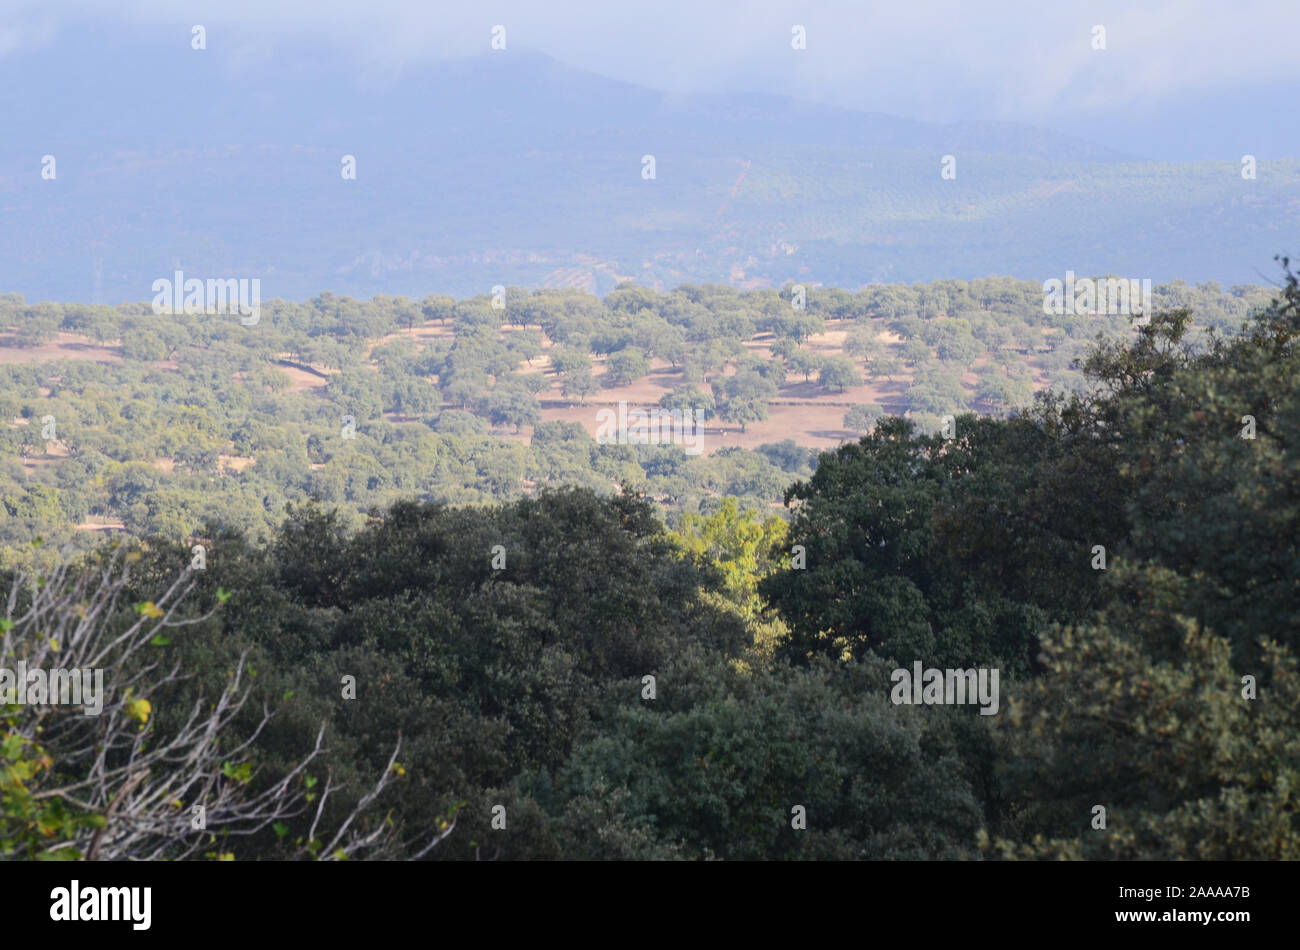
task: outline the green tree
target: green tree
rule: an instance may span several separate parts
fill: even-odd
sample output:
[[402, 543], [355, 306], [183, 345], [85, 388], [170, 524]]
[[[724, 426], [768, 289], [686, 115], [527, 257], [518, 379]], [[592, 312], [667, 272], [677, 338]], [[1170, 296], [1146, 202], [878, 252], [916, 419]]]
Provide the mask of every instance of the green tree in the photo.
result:
[[903, 368], [899, 360], [886, 356], [874, 357], [868, 361], [867, 370], [869, 375], [873, 380], [883, 377], [892, 384], [893, 376], [900, 374]]
[[753, 371], [742, 370], [713, 384], [713, 392], [718, 416], [725, 421], [739, 423], [745, 432], [749, 422], [761, 421], [767, 418], [767, 403], [777, 392], [776, 384]]
[[663, 409], [680, 411], [688, 413], [698, 410], [702, 413], [701, 418], [707, 418], [715, 409], [715, 399], [713, 395], [698, 391], [694, 386], [684, 385], [675, 388], [661, 397], [658, 404]]
[[599, 389], [599, 385], [588, 370], [576, 370], [565, 375], [562, 384], [562, 394], [565, 398], [578, 397], [582, 405], [586, 405], [587, 397]]
[[861, 432], [869, 432], [884, 414], [883, 410], [877, 403], [867, 403], [853, 406], [844, 416], [843, 423], [846, 428]]
[[643, 351], [635, 347], [627, 347], [610, 355], [607, 361], [605, 377], [606, 385], [614, 387], [626, 386], [650, 373], [650, 363]]
[[540, 408], [533, 394], [523, 387], [514, 385], [499, 385], [484, 396], [480, 408], [494, 426], [513, 425], [517, 433], [525, 425], [533, 425], [540, 420]]
[[918, 339], [912, 339], [903, 344], [899, 352], [902, 362], [911, 367], [916, 367], [926, 362], [931, 358], [932, 352], [929, 345]]
[[790, 368], [795, 372], [803, 375], [806, 383], [813, 373], [817, 372], [822, 368], [825, 358], [817, 354], [802, 350], [796, 350], [790, 357], [788, 361]]
[[167, 358], [166, 346], [156, 334], [141, 330], [128, 330], [123, 334], [122, 343], [122, 354], [125, 359], [136, 361], [159, 361]]
[[842, 392], [849, 387], [861, 385], [862, 381], [851, 360], [845, 357], [831, 356], [824, 360], [820, 369], [819, 384], [824, 390]]
[[874, 329], [869, 326], [856, 326], [847, 333], [844, 343], [844, 352], [849, 356], [866, 362], [882, 352], [882, 346]]

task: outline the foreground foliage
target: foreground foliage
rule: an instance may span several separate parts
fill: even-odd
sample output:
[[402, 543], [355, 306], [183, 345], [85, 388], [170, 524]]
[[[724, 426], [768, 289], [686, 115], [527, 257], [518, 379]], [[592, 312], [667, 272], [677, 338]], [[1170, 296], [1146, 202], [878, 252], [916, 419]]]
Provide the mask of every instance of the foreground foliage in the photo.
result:
[[[243, 858], [311, 857], [317, 827], [391, 830], [388, 853], [441, 859], [1052, 858], [1294, 858], [1300, 855], [1297, 639], [1300, 635], [1300, 470], [1293, 437], [1300, 424], [1300, 288], [1291, 277], [1278, 300], [1241, 334], [1188, 347], [1189, 312], [1162, 312], [1125, 342], [1100, 345], [1086, 365], [1092, 393], [1047, 396], [1007, 420], [959, 416], [955, 439], [922, 434], [909, 421], [886, 417], [862, 440], [823, 456], [812, 476], [789, 487], [790, 524], [729, 502], [668, 532], [649, 499], [568, 488], [483, 508], [406, 501], [375, 512], [359, 529], [327, 504], [296, 505], [268, 545], [215, 525], [205, 534], [206, 569], [184, 574], [192, 594], [165, 616], [186, 627], [146, 642], [154, 667], [193, 674], [174, 681], [113, 660], [110, 730], [129, 740], [133, 700], [150, 696], [149, 729], [181, 736], [186, 711], [227, 693], [231, 671], [247, 669], [248, 701], [226, 716], [208, 763], [230, 762], [232, 775], [155, 762], [157, 780], [217, 803], [231, 777], [251, 800], [294, 789], [306, 757], [322, 755], [333, 793], [309, 810], [287, 809], [219, 850]], [[91, 801], [31, 795], [54, 775], [70, 789], [95, 773], [80, 750], [22, 726], [24, 712], [5, 707], [3, 839], [8, 854], [35, 855], [47, 838], [84, 853], [83, 841], [127, 835], [107, 784]], [[894, 705], [890, 671], [919, 662], [928, 667], [992, 667], [1002, 671], [1000, 711], [985, 717], [972, 705]], [[170, 611], [170, 590], [192, 555], [187, 547], [160, 539], [143, 547], [119, 599]], [[27, 650], [76, 613], [73, 601], [64, 601], [5, 651]], [[14, 630], [24, 615], [20, 596], [6, 615]], [[247, 759], [219, 757], [246, 746]]]

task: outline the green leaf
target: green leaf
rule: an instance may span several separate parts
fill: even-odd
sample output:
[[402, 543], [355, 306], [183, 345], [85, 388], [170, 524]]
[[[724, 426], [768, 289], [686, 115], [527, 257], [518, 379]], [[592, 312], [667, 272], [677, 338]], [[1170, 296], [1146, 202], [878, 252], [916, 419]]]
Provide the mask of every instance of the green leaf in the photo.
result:
[[241, 783], [246, 783], [251, 779], [252, 767], [251, 762], [245, 762], [237, 766], [232, 765], [229, 761], [222, 764], [222, 773], [225, 777], [230, 778]]
[[36, 860], [41, 861], [75, 861], [80, 860], [82, 856], [80, 852], [73, 848], [62, 848], [56, 851], [47, 851], [41, 852], [36, 855]]
[[6, 737], [0, 747], [0, 752], [7, 760], [16, 760], [21, 753], [23, 742], [22, 737], [15, 733]]

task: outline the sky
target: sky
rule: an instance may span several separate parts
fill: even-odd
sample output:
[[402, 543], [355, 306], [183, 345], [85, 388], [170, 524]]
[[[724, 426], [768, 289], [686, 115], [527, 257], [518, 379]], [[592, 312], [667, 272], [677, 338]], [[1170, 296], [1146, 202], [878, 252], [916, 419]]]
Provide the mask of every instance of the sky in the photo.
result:
[[[19, 277], [38, 266], [51, 268], [40, 293], [64, 293], [68, 273], [88, 273], [86, 233], [107, 248], [112, 227], [122, 227], [123, 274], [131, 255], [185, 256], [160, 238], [156, 221], [196, 216], [184, 187], [195, 168], [171, 168], [173, 192], [163, 187], [163, 172], [119, 182], [76, 160], [103, 143], [116, 148], [157, 141], [193, 146], [193, 137], [256, 128], [262, 146], [291, 123], [261, 100], [301, 101], [313, 106], [307, 131], [327, 142], [331, 128], [365, 129], [375, 87], [415, 88], [403, 107], [429, 94], [447, 104], [447, 86], [400, 80], [435, 61], [488, 58], [494, 27], [504, 25], [508, 50], [535, 50], [573, 67], [674, 95], [765, 93], [932, 123], [969, 120], [1017, 122], [1073, 137], [1053, 141], [1060, 162], [1078, 159], [1080, 138], [1138, 159], [1170, 163], [1215, 161], [1240, 189], [1239, 162], [1300, 158], [1300, 58], [1294, 54], [1300, 0], [889, 0], [527, 0], [475, 0], [453, 4], [429, 0], [0, 0], [0, 127], [10, 129], [0, 148], [17, 168], [59, 143], [66, 190], [4, 195], [10, 214], [65, 215], [66, 231], [49, 234], [64, 258], [27, 246], [29, 261], [12, 264]], [[1264, 222], [1259, 207], [1216, 194], [1205, 199], [1209, 221], [1185, 212], [1144, 222], [1143, 241], [1171, 261], [1170, 234], [1204, 250], [1206, 227], [1227, 275], [1258, 264], [1259, 248], [1279, 249], [1288, 220]], [[393, 244], [408, 233], [396, 227], [359, 242], [351, 261], [378, 254], [409, 261], [415, 247]], [[428, 142], [430, 134], [410, 109], [384, 129], [393, 155], [406, 158], [406, 140]], [[1063, 231], [1110, 254], [1135, 235], [1093, 235], [1088, 206]], [[215, 127], [171, 128], [170, 119], [210, 91]], [[174, 72], [176, 60], [190, 57], [190, 32], [196, 24], [206, 29], [206, 51], [182, 83]], [[766, 103], [781, 119], [782, 144], [799, 145], [799, 105]], [[512, 89], [480, 86], [474, 109], [496, 108]], [[1206, 181], [1206, 169], [1162, 168], [1169, 179]], [[610, 85], [577, 78], [566, 87], [594, 97]], [[1179, 258], [1188, 277], [1216, 273], [1201, 259]], [[1228, 224], [1252, 216], [1252, 234], [1219, 234]], [[742, 125], [749, 99], [724, 101]], [[81, 199], [108, 202], [96, 213], [85, 212]], [[807, 48], [792, 49], [793, 29], [802, 29]], [[543, 115], [537, 137], [544, 140], [554, 124]], [[134, 219], [117, 213], [114, 201], [133, 209]], [[35, 187], [15, 172], [12, 188]], [[229, 172], [236, 192], [245, 180]]]
[[[760, 92], [928, 122], [1010, 121], [1094, 142], [1139, 159], [1178, 162], [1300, 158], [1300, 58], [1294, 54], [1299, 0], [658, 0], [249, 0], [0, 0], [0, 56], [46, 50], [58, 56], [60, 31], [93, 29], [106, 45], [186, 41], [193, 24], [203, 25], [227, 69], [235, 70], [292, 46], [351, 65], [362, 85], [397, 83], [405, 70], [441, 60], [474, 56], [488, 50], [493, 26], [504, 25], [508, 49], [534, 49], [575, 67], [656, 90], [687, 94]], [[807, 48], [791, 49], [793, 27], [803, 27]], [[1104, 49], [1097, 49], [1097, 28], [1104, 28]]]
[[[504, 24], [508, 43], [534, 48], [575, 66], [656, 89], [685, 92], [763, 91], [923, 120], [1001, 119], [1062, 128], [1079, 123], [1126, 123], [1134, 118], [1209, 101], [1229, 110], [1233, 93], [1250, 100], [1260, 89], [1300, 89], [1300, 57], [1295, 56], [1297, 0], [1106, 2], [1022, 0], [855, 0], [710, 2], [706, 0], [472, 2], [455, 4], [401, 0], [232, 0], [187, 3], [174, 0], [56, 0], [0, 0], [0, 54], [51, 43], [61, 24], [99, 21], [109, 42], [116, 31], [183, 28], [199, 22], [238, 56], [266, 55], [280, 42], [307, 42], [351, 59], [369, 75], [432, 59], [470, 55], [487, 47], [491, 26]], [[806, 29], [807, 49], [790, 48], [795, 24]], [[1106, 50], [1093, 50], [1093, 27], [1106, 27]]]

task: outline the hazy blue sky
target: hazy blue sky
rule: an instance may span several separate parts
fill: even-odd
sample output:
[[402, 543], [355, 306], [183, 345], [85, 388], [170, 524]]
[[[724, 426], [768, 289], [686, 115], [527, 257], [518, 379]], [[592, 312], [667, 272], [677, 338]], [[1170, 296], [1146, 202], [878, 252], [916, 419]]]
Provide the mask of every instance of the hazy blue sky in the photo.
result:
[[[478, 0], [450, 3], [423, 0], [0, 0], [0, 53], [84, 57], [85, 49], [60, 43], [68, 33], [103, 42], [110, 59], [119, 44], [127, 57], [140, 57], [142, 45], [185, 44], [196, 22], [209, 30], [208, 47], [228, 73], [260, 65], [289, 49], [354, 66], [360, 89], [398, 82], [405, 67], [486, 53], [494, 24], [506, 26], [508, 50], [535, 49], [575, 67], [669, 93], [764, 92], [924, 121], [996, 120], [1020, 122], [1095, 142], [1127, 155], [1158, 161], [1237, 161], [1247, 153], [1263, 160], [1300, 157], [1300, 57], [1294, 54], [1300, 0], [813, 0], [651, 0]], [[807, 49], [791, 49], [791, 27], [806, 28]], [[1106, 50], [1093, 50], [1093, 27], [1106, 29]]]
[[[239, 56], [259, 55], [289, 37], [317, 42], [349, 55], [368, 73], [423, 59], [468, 55], [486, 48], [491, 25], [505, 24], [509, 44], [537, 48], [568, 63], [654, 88], [687, 91], [767, 91], [920, 119], [945, 121], [967, 118], [1019, 120], [1055, 127], [1108, 118], [1119, 124], [1172, 103], [1206, 99], [1215, 103], [1239, 90], [1284, 85], [1300, 89], [1300, 57], [1295, 55], [1297, 0], [1160, 0], [1153, 2], [870, 0], [708, 2], [704, 0], [608, 0], [446, 3], [403, 0], [225, 0], [190, 3], [162, 0], [77, 0], [0, 0], [0, 53], [49, 42], [61, 24], [101, 18], [109, 41], [116, 31], [204, 24], [214, 35], [210, 47], [237, 48]], [[807, 50], [795, 53], [789, 45], [793, 23], [807, 27]], [[1107, 29], [1107, 51], [1091, 49], [1091, 28], [1098, 23]]]
[[[424, 292], [454, 279], [493, 285], [491, 254], [538, 255], [537, 270], [517, 279], [544, 281], [591, 252], [632, 274], [666, 252], [679, 281], [710, 241], [727, 250], [701, 263], [698, 279], [727, 279], [737, 261], [770, 260], [776, 284], [807, 263], [773, 256], [776, 238], [795, 246], [833, 282], [1074, 271], [1242, 281], [1258, 273], [1295, 235], [1295, 162], [1276, 164], [1254, 185], [1240, 175], [1241, 161], [1300, 158], [1300, 58], [1295, 55], [1297, 0], [1090, 2], [1051, 0], [750, 0], [541, 0], [447, 4], [397, 0], [0, 0], [0, 195], [10, 228], [0, 230], [2, 288], [65, 300], [99, 298], [130, 299], [175, 260], [221, 273], [279, 274], [293, 292]], [[792, 224], [771, 183], [816, 173], [781, 163], [804, 145], [815, 169], [817, 141], [884, 148], [897, 128], [904, 150], [975, 141], [972, 151], [1004, 154], [987, 177], [1015, 200], [973, 190], [962, 213], [988, 205], [1004, 218], [972, 216], [963, 231], [928, 197], [892, 223], [873, 218], [897, 185], [921, 197], [938, 179], [938, 151], [919, 186], [914, 164], [836, 181], [858, 199], [851, 249], [824, 229], [844, 211], [836, 201]], [[787, 102], [724, 98], [665, 108], [660, 96], [622, 89], [514, 52], [530, 49], [599, 75], [675, 94], [763, 92], [927, 122], [1001, 119], [1047, 130], [914, 128]], [[1016, 148], [1065, 164], [1094, 153], [1079, 138], [1142, 160], [1212, 164], [1087, 175], [1016, 166]], [[737, 155], [759, 162], [747, 218], [693, 217], [718, 187], [738, 188]], [[641, 184], [639, 157], [655, 150], [680, 160], [680, 178], [665, 177], [661, 204], [626, 186]], [[365, 152], [368, 171], [349, 192], [321, 155]], [[1147, 173], [1189, 184], [1178, 195], [1119, 184]], [[37, 160], [59, 152], [58, 187], [38, 175]], [[189, 34], [196, 23], [208, 31], [205, 53], [192, 55]], [[489, 51], [495, 24], [507, 28], [507, 53]], [[807, 49], [791, 49], [791, 26], [806, 27]], [[432, 61], [472, 58], [463, 68], [427, 69]], [[249, 237], [243, 208], [255, 209], [260, 224]], [[1096, 26], [1106, 28], [1106, 49], [1092, 47]]]

